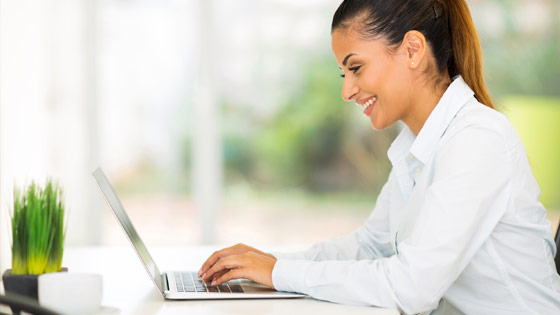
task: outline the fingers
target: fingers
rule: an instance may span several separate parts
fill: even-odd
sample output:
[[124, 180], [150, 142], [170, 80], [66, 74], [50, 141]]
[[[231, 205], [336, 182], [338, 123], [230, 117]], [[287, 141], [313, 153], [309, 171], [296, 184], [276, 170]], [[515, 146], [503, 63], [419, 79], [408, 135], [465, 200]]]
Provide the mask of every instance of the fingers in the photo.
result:
[[231, 270], [229, 269], [224, 269], [222, 270], [221, 270], [217, 272], [211, 277], [209, 278], [209, 282], [214, 280], [222, 276], [229, 271]]
[[214, 278], [214, 279], [211, 284], [212, 286], [216, 286], [228, 281], [235, 279], [242, 278], [244, 278], [244, 269], [236, 268], [237, 269], [233, 269], [229, 270], [218, 277]]
[[216, 262], [206, 271], [202, 277], [204, 282], [208, 282], [209, 280], [214, 278], [216, 273], [226, 272], [230, 269], [233, 269], [239, 267], [241, 263], [241, 255], [229, 255], [231, 256], [222, 257]]
[[239, 243], [230, 247], [214, 252], [206, 261], [202, 266], [199, 271], [198, 277], [203, 277], [205, 273], [207, 273], [208, 269], [214, 265], [218, 260], [224, 257], [231, 255], [239, 255], [251, 250], [256, 250], [244, 244]]
[[[230, 273], [228, 277], [234, 274], [238, 275], [238, 271], [231, 273], [230, 269], [241, 269], [242, 266], [250, 266], [253, 271], [256, 262], [255, 259], [268, 266], [264, 274], [271, 273], [271, 269], [270, 265], [274, 266], [276, 259], [273, 255], [265, 253], [254, 248], [243, 244], [236, 244], [236, 245], [214, 252], [204, 263], [200, 269], [198, 275], [206, 282], [222, 278], [226, 273]], [[272, 287], [270, 276], [264, 277], [258, 273], [262, 278], [257, 279], [250, 278], [255, 276], [252, 271], [244, 270], [245, 277]], [[223, 281], [230, 281], [228, 280], [220, 280]]]
[[230, 255], [230, 254], [232, 250], [233, 246], [215, 252], [205, 261], [199, 271], [198, 276], [204, 278], [204, 274], [207, 273], [208, 269], [214, 265], [220, 258]]
[[230, 280], [238, 278], [243, 278], [255, 281], [271, 288], [275, 288], [272, 282], [272, 271], [276, 262], [276, 259], [271, 258], [266, 255], [262, 255], [254, 252], [247, 252], [240, 255], [232, 255], [219, 259], [206, 273], [204, 281], [207, 281], [213, 278], [211, 285], [217, 285]]

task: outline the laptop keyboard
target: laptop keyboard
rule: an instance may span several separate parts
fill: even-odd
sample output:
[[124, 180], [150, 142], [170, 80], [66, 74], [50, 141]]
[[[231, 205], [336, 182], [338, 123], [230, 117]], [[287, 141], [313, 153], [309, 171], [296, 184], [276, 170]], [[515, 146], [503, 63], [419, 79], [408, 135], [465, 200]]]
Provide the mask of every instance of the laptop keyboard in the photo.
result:
[[231, 293], [243, 293], [242, 287], [238, 284], [228, 283], [223, 283], [218, 286], [211, 286], [210, 283], [204, 283], [202, 278], [198, 277], [197, 272], [174, 272], [176, 287], [178, 292], [208, 292]]

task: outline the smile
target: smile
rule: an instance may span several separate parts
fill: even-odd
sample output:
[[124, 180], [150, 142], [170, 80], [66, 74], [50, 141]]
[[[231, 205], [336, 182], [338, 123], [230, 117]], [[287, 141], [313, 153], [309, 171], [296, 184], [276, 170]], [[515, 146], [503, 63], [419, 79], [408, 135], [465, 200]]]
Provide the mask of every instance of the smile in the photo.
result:
[[373, 96], [368, 99], [361, 102], [360, 101], [356, 102], [356, 104], [364, 109], [363, 112], [367, 115], [371, 114], [372, 108], [373, 108], [373, 104], [377, 101], [377, 96]]

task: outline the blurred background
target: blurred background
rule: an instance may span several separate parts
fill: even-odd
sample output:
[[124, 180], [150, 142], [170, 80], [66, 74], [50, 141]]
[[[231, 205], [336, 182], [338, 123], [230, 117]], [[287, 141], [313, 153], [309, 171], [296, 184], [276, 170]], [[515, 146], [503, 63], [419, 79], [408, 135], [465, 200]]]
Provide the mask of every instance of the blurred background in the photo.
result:
[[[102, 166], [147, 245], [229, 244], [244, 242], [257, 246], [312, 243], [352, 231], [366, 219], [391, 168], [385, 152], [399, 131], [399, 125], [374, 133], [358, 107], [342, 101], [340, 72], [330, 50], [330, 22], [340, 0], [0, 0], [0, 262], [2, 269], [9, 267], [9, 215], [14, 185], [21, 186], [33, 180], [43, 183], [47, 175], [58, 179], [64, 189], [69, 216], [66, 244], [70, 246], [123, 244], [127, 242], [90, 175], [97, 166]], [[509, 116], [524, 141], [554, 231], [560, 217], [560, 1], [554, 0], [469, 0], [469, 6], [482, 43], [487, 84], [501, 111]]]

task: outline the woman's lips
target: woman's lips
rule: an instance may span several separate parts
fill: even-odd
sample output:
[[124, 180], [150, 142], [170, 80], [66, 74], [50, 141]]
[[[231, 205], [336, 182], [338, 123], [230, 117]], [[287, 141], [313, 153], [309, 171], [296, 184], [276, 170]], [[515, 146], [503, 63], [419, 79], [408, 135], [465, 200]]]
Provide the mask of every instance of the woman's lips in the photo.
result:
[[374, 96], [357, 103], [356, 104], [364, 108], [363, 113], [367, 116], [369, 116], [373, 110], [374, 105], [377, 100], [377, 96]]
[[375, 103], [374, 101], [373, 103], [372, 103], [365, 108], [363, 112], [366, 116], [368, 116], [372, 113]]

